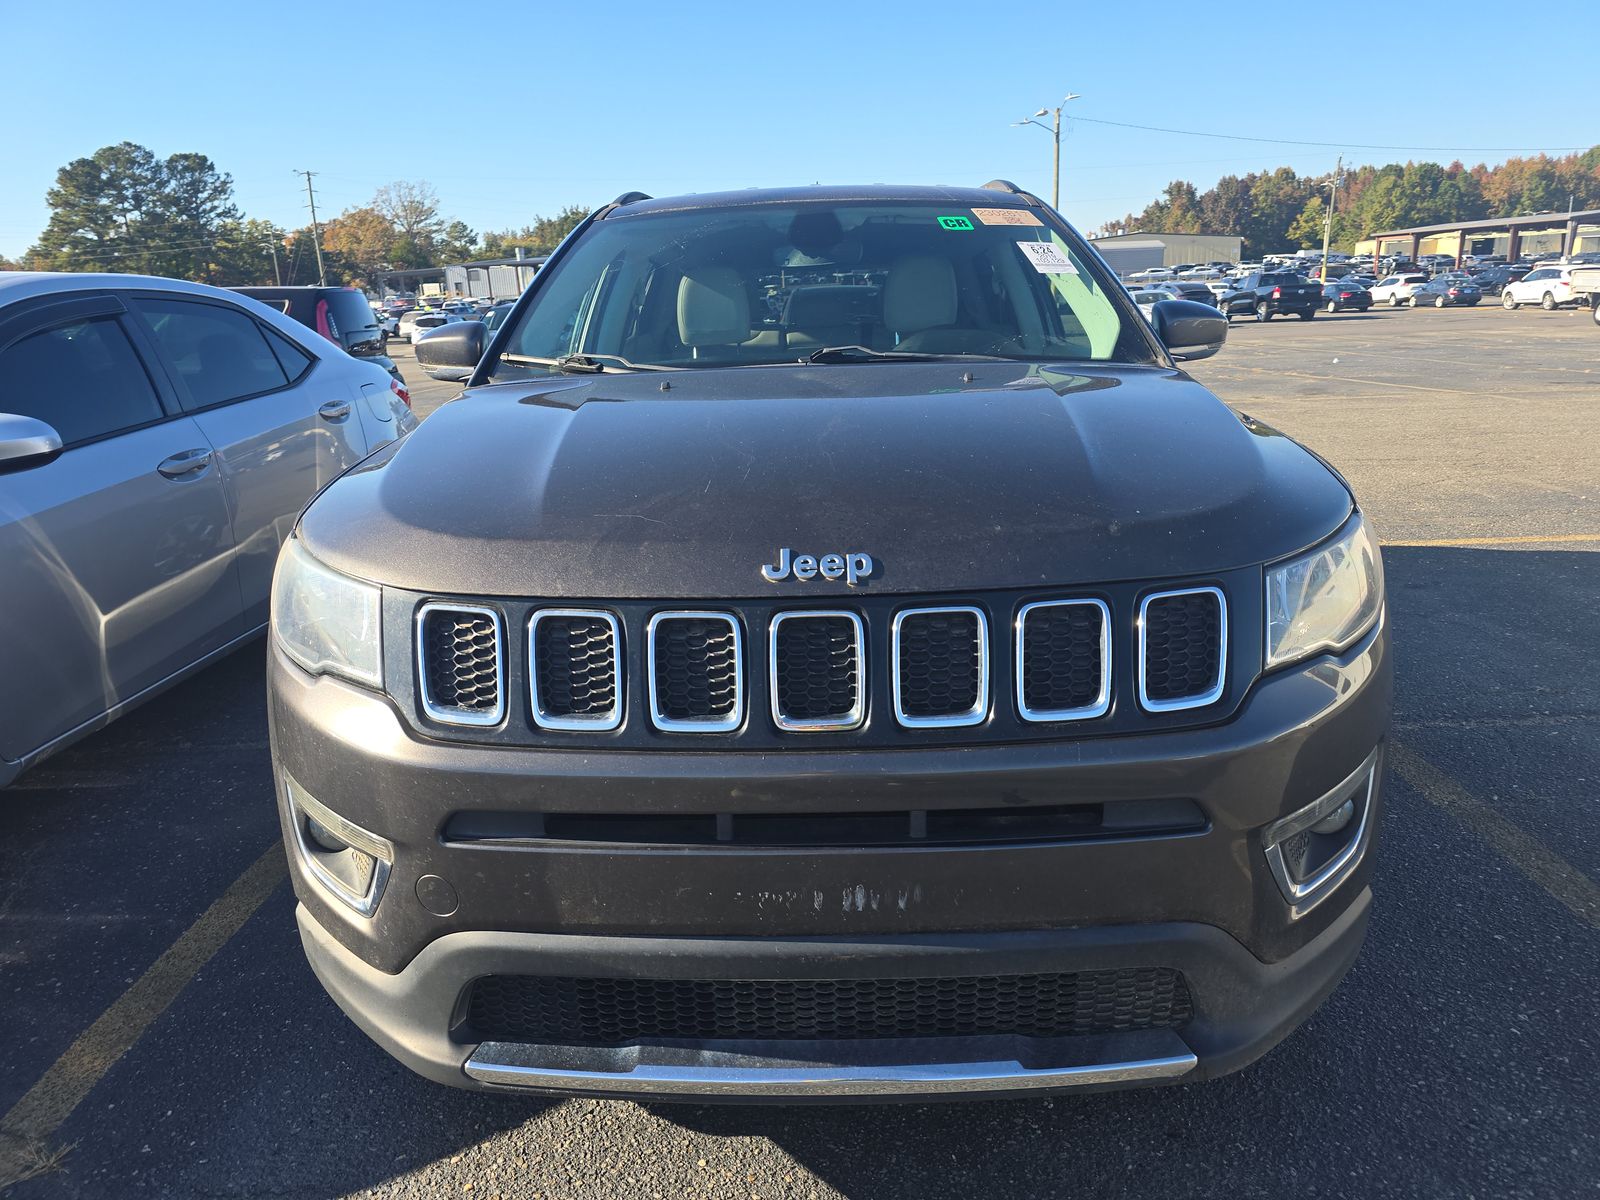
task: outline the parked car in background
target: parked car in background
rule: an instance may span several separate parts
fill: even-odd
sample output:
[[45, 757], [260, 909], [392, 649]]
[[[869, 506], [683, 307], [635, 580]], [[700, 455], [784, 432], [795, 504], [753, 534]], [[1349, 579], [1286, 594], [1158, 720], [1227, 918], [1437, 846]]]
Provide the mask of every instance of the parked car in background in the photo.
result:
[[1398, 307], [1409, 302], [1411, 294], [1428, 282], [1428, 276], [1420, 272], [1408, 272], [1389, 275], [1374, 285], [1369, 292], [1373, 304], [1386, 304], [1391, 307]]
[[1486, 267], [1474, 274], [1474, 281], [1485, 296], [1499, 296], [1507, 284], [1524, 278], [1532, 270], [1529, 266], [1499, 264]]
[[1164, 267], [1151, 267], [1129, 273], [1125, 279], [1130, 283], [1145, 283], [1171, 280], [1175, 278], [1175, 271]]
[[269, 584], [280, 543], [311, 496], [369, 453], [416, 427], [404, 390], [372, 359], [352, 357], [282, 313], [226, 290], [167, 279], [125, 275], [8, 273], [0, 276], [0, 677], [0, 783], [260, 633], [268, 618]]
[[1475, 306], [1481, 301], [1482, 292], [1467, 276], [1441, 275], [1412, 292], [1408, 304], [1413, 308], [1428, 305], [1438, 308], [1453, 306]]
[[1345, 280], [1340, 280], [1326, 283], [1322, 288], [1323, 309], [1330, 314], [1344, 311], [1366, 311], [1372, 307], [1372, 298], [1366, 289]]
[[1219, 308], [1230, 319], [1236, 315], [1253, 314], [1257, 320], [1266, 321], [1277, 315], [1291, 313], [1307, 320], [1313, 318], [1321, 305], [1321, 286], [1308, 282], [1298, 274], [1286, 270], [1253, 274], [1242, 279], [1236, 288], [1221, 297]]
[[1502, 290], [1502, 305], [1509, 310], [1515, 310], [1523, 304], [1537, 304], [1548, 312], [1576, 301], [1572, 287], [1572, 266], [1540, 266], [1532, 270], [1520, 280], [1505, 285]]
[[418, 310], [407, 314], [398, 323], [398, 336], [405, 338], [408, 342], [414, 344], [422, 333], [452, 323], [462, 321], [458, 314], [427, 310]]
[[354, 357], [366, 359], [379, 365], [403, 386], [404, 379], [397, 365], [387, 356], [386, 331], [364, 296], [354, 288], [313, 286], [267, 287], [234, 287], [229, 290], [262, 302], [321, 335]]
[[1217, 298], [1206, 281], [1194, 279], [1178, 279], [1162, 285], [1176, 293], [1177, 298], [1195, 301], [1215, 307]]

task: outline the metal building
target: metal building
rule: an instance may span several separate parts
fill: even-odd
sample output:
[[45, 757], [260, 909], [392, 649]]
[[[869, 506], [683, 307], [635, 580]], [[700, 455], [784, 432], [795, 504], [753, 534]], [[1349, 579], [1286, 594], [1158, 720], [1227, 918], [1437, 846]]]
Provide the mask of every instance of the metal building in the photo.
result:
[[1144, 232], [1140, 231], [1091, 239], [1092, 244], [1114, 270], [1121, 274], [1149, 268], [1213, 262], [1238, 263], [1242, 249], [1242, 236], [1232, 235]]
[[500, 258], [450, 265], [445, 268], [445, 290], [449, 295], [475, 298], [482, 297], [497, 300], [515, 299], [526, 287], [540, 267], [547, 261], [547, 257], [527, 257], [519, 255], [512, 258]]
[[1498, 255], [1513, 261], [1600, 251], [1600, 209], [1565, 212], [1551, 212], [1431, 225], [1379, 232], [1369, 236], [1356, 246], [1359, 253], [1371, 252], [1375, 259], [1397, 255], [1414, 259], [1420, 254], [1443, 254], [1453, 256], [1459, 265], [1464, 255]]

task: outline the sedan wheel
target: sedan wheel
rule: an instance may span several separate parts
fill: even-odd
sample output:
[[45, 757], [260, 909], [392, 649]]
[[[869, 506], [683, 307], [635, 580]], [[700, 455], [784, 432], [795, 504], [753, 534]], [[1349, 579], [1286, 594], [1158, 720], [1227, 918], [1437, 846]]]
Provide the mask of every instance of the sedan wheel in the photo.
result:
[[1435, 299], [1434, 306], [1439, 309], [1446, 307], [1447, 302], [1445, 297], [1441, 296]]
[[1331, 314], [1338, 312], [1338, 305], [1336, 301], [1330, 300], [1325, 304], [1325, 311]]
[[1412, 295], [1408, 300], [1408, 306], [1414, 309], [1414, 308], [1418, 307], [1418, 299], [1416, 295]]
[[1546, 291], [1541, 300], [1541, 308], [1545, 311], [1554, 311], [1558, 306], [1552, 293]]
[[1503, 308], [1509, 311], [1515, 311], [1519, 306], [1518, 302], [1513, 298], [1512, 294], [1507, 291], [1502, 293], [1502, 304]]

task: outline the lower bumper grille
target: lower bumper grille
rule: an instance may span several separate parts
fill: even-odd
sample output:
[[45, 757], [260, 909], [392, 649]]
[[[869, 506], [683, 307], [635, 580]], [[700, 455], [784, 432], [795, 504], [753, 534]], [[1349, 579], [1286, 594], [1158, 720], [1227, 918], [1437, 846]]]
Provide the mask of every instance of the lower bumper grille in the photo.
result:
[[1067, 973], [964, 977], [765, 980], [588, 978], [490, 975], [472, 985], [467, 1023], [473, 1038], [542, 1044], [601, 1047], [665, 1041], [792, 1041], [994, 1036], [1064, 1037], [1180, 1027], [1191, 1018], [1192, 1002], [1183, 974], [1172, 968], [1142, 967]]

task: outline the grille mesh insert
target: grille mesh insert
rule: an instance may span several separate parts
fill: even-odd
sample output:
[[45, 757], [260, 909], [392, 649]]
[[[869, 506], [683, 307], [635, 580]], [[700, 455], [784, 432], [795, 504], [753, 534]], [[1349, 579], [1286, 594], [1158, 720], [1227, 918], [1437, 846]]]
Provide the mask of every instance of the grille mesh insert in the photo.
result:
[[1154, 597], [1145, 609], [1145, 691], [1150, 700], [1159, 702], [1177, 700], [1204, 694], [1217, 686], [1221, 661], [1221, 605], [1217, 596], [1209, 591]]
[[856, 709], [860, 694], [860, 675], [857, 657], [857, 627], [852, 619], [842, 616], [791, 617], [780, 622], [774, 635], [776, 693], [779, 712], [792, 723], [845, 718]]
[[904, 978], [797, 980], [690, 980], [488, 976], [473, 984], [467, 1020], [474, 1038], [560, 1045], [613, 1046], [652, 1041], [797, 1040], [1006, 1035], [1047, 1037], [1087, 1035], [1182, 1026], [1191, 1017], [1191, 998], [1183, 975], [1172, 968], [1144, 967], [1066, 973], [948, 978]]
[[738, 710], [738, 649], [734, 626], [728, 620], [700, 617], [669, 617], [658, 620], [655, 627], [654, 656], [657, 710], [661, 716], [672, 721], [723, 720], [732, 718]]
[[1101, 699], [1103, 665], [1102, 612], [1097, 605], [1081, 603], [1043, 606], [1030, 609], [1024, 616], [1022, 654], [1023, 699], [1027, 708], [1036, 713], [1076, 710], [1095, 706]]
[[617, 707], [618, 685], [615, 670], [617, 645], [612, 623], [600, 616], [549, 615], [538, 618], [534, 636], [534, 644], [539, 705], [545, 715], [574, 718], [602, 718]]
[[977, 614], [966, 612], [906, 613], [900, 622], [898, 675], [900, 706], [905, 717], [927, 719], [956, 716], [970, 712], [981, 698], [980, 628]]
[[433, 707], [469, 714], [487, 715], [497, 711], [500, 703], [499, 640], [496, 622], [491, 615], [474, 611], [436, 608], [424, 614], [422, 636], [424, 649], [423, 656], [427, 696]]

